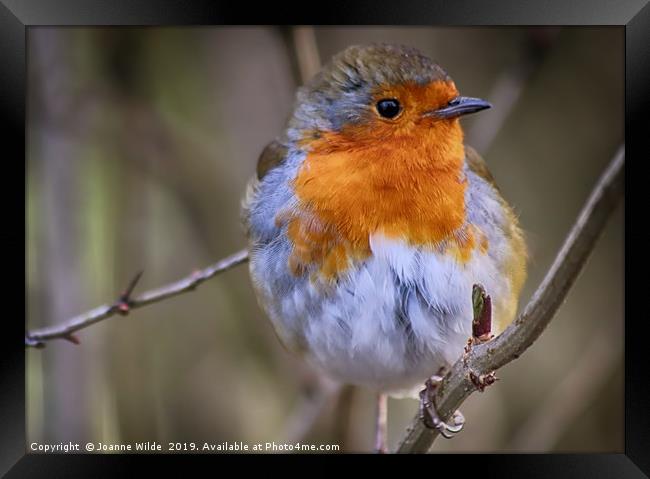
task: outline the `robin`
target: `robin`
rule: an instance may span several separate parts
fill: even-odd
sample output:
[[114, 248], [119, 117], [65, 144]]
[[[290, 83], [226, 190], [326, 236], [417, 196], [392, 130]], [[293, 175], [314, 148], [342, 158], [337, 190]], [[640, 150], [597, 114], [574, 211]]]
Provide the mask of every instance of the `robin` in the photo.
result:
[[[459, 359], [472, 332], [472, 285], [481, 284], [492, 298], [493, 332], [498, 333], [513, 319], [526, 273], [526, 246], [514, 211], [502, 197], [483, 159], [464, 142], [459, 118], [491, 107], [485, 100], [461, 96], [451, 78], [440, 66], [413, 48], [382, 44], [350, 47], [335, 56], [308, 84], [298, 90], [295, 106], [284, 133], [265, 148], [258, 161], [256, 177], [250, 182], [243, 205], [243, 220], [249, 241], [251, 278], [258, 299], [286, 348], [302, 354], [334, 380], [375, 389], [385, 412], [385, 394], [402, 395]], [[435, 425], [450, 434], [461, 429], [461, 418], [452, 425], [436, 421]], [[377, 449], [385, 450], [385, 430], [378, 429]]]

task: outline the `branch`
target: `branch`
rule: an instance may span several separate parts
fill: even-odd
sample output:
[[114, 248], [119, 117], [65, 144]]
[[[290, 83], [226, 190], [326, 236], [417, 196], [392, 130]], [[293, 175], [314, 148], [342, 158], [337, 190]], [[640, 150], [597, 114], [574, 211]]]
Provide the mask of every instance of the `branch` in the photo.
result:
[[25, 336], [25, 346], [41, 348], [45, 346], [45, 341], [56, 339], [65, 339], [79, 345], [79, 340], [73, 333], [117, 314], [126, 315], [131, 310], [161, 301], [168, 298], [192, 291], [203, 282], [248, 260], [248, 250], [241, 250], [209, 266], [175, 282], [144, 293], [134, 298], [130, 297], [143, 272], [138, 273], [132, 280], [127, 288], [113, 304], [100, 306], [58, 325], [35, 330], [27, 332]]
[[[546, 276], [519, 318], [507, 327], [501, 335], [486, 343], [473, 346], [464, 357], [456, 362], [436, 390], [435, 403], [438, 414], [443, 421], [447, 421], [460, 406], [480, 385], [471, 380], [470, 376], [479, 377], [486, 376], [517, 358], [537, 339], [553, 317], [586, 261], [605, 225], [608, 218], [623, 195], [624, 177], [624, 147], [621, 147], [599, 180], [591, 194]], [[437, 429], [428, 429], [417, 414], [397, 448], [398, 453], [427, 452], [439, 433]]]

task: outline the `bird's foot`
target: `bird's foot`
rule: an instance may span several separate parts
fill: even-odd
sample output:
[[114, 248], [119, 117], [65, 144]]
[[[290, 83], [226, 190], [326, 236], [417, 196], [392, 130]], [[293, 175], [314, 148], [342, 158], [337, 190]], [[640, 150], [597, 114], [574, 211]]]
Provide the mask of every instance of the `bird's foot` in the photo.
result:
[[384, 393], [379, 393], [377, 399], [377, 418], [376, 427], [375, 448], [375, 452], [379, 454], [385, 454], [388, 452], [387, 439], [387, 395]]
[[464, 428], [465, 419], [460, 411], [455, 411], [453, 415], [453, 424], [448, 424], [441, 419], [435, 405], [435, 394], [438, 387], [444, 376], [444, 368], [441, 368], [437, 375], [435, 375], [425, 381], [425, 387], [420, 393], [420, 417], [425, 426], [431, 429], [437, 429], [443, 437], [450, 439]]

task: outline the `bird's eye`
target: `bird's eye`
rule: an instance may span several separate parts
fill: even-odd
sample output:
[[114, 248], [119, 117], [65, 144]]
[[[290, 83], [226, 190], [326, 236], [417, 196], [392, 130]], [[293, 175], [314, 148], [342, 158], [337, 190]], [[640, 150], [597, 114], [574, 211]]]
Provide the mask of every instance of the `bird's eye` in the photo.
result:
[[401, 107], [399, 102], [395, 99], [384, 99], [379, 101], [378, 100], [376, 107], [378, 112], [382, 117], [392, 119], [399, 115], [401, 111]]

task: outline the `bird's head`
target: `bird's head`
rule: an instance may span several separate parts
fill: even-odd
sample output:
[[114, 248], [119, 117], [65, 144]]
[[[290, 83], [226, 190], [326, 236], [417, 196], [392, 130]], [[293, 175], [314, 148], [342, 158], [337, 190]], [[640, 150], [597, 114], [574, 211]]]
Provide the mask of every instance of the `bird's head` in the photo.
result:
[[452, 80], [440, 66], [414, 49], [407, 47], [380, 44], [365, 46], [352, 46], [335, 56], [311, 82], [299, 91], [295, 110], [289, 126], [289, 138], [308, 150], [348, 151], [360, 150], [385, 152], [386, 148], [396, 148], [407, 151], [411, 148], [437, 150], [440, 154], [412, 156], [412, 161], [423, 160], [445, 162], [445, 151], [453, 151], [462, 145], [462, 133], [458, 120], [460, 116], [489, 108], [490, 104], [484, 100], [461, 96]]

